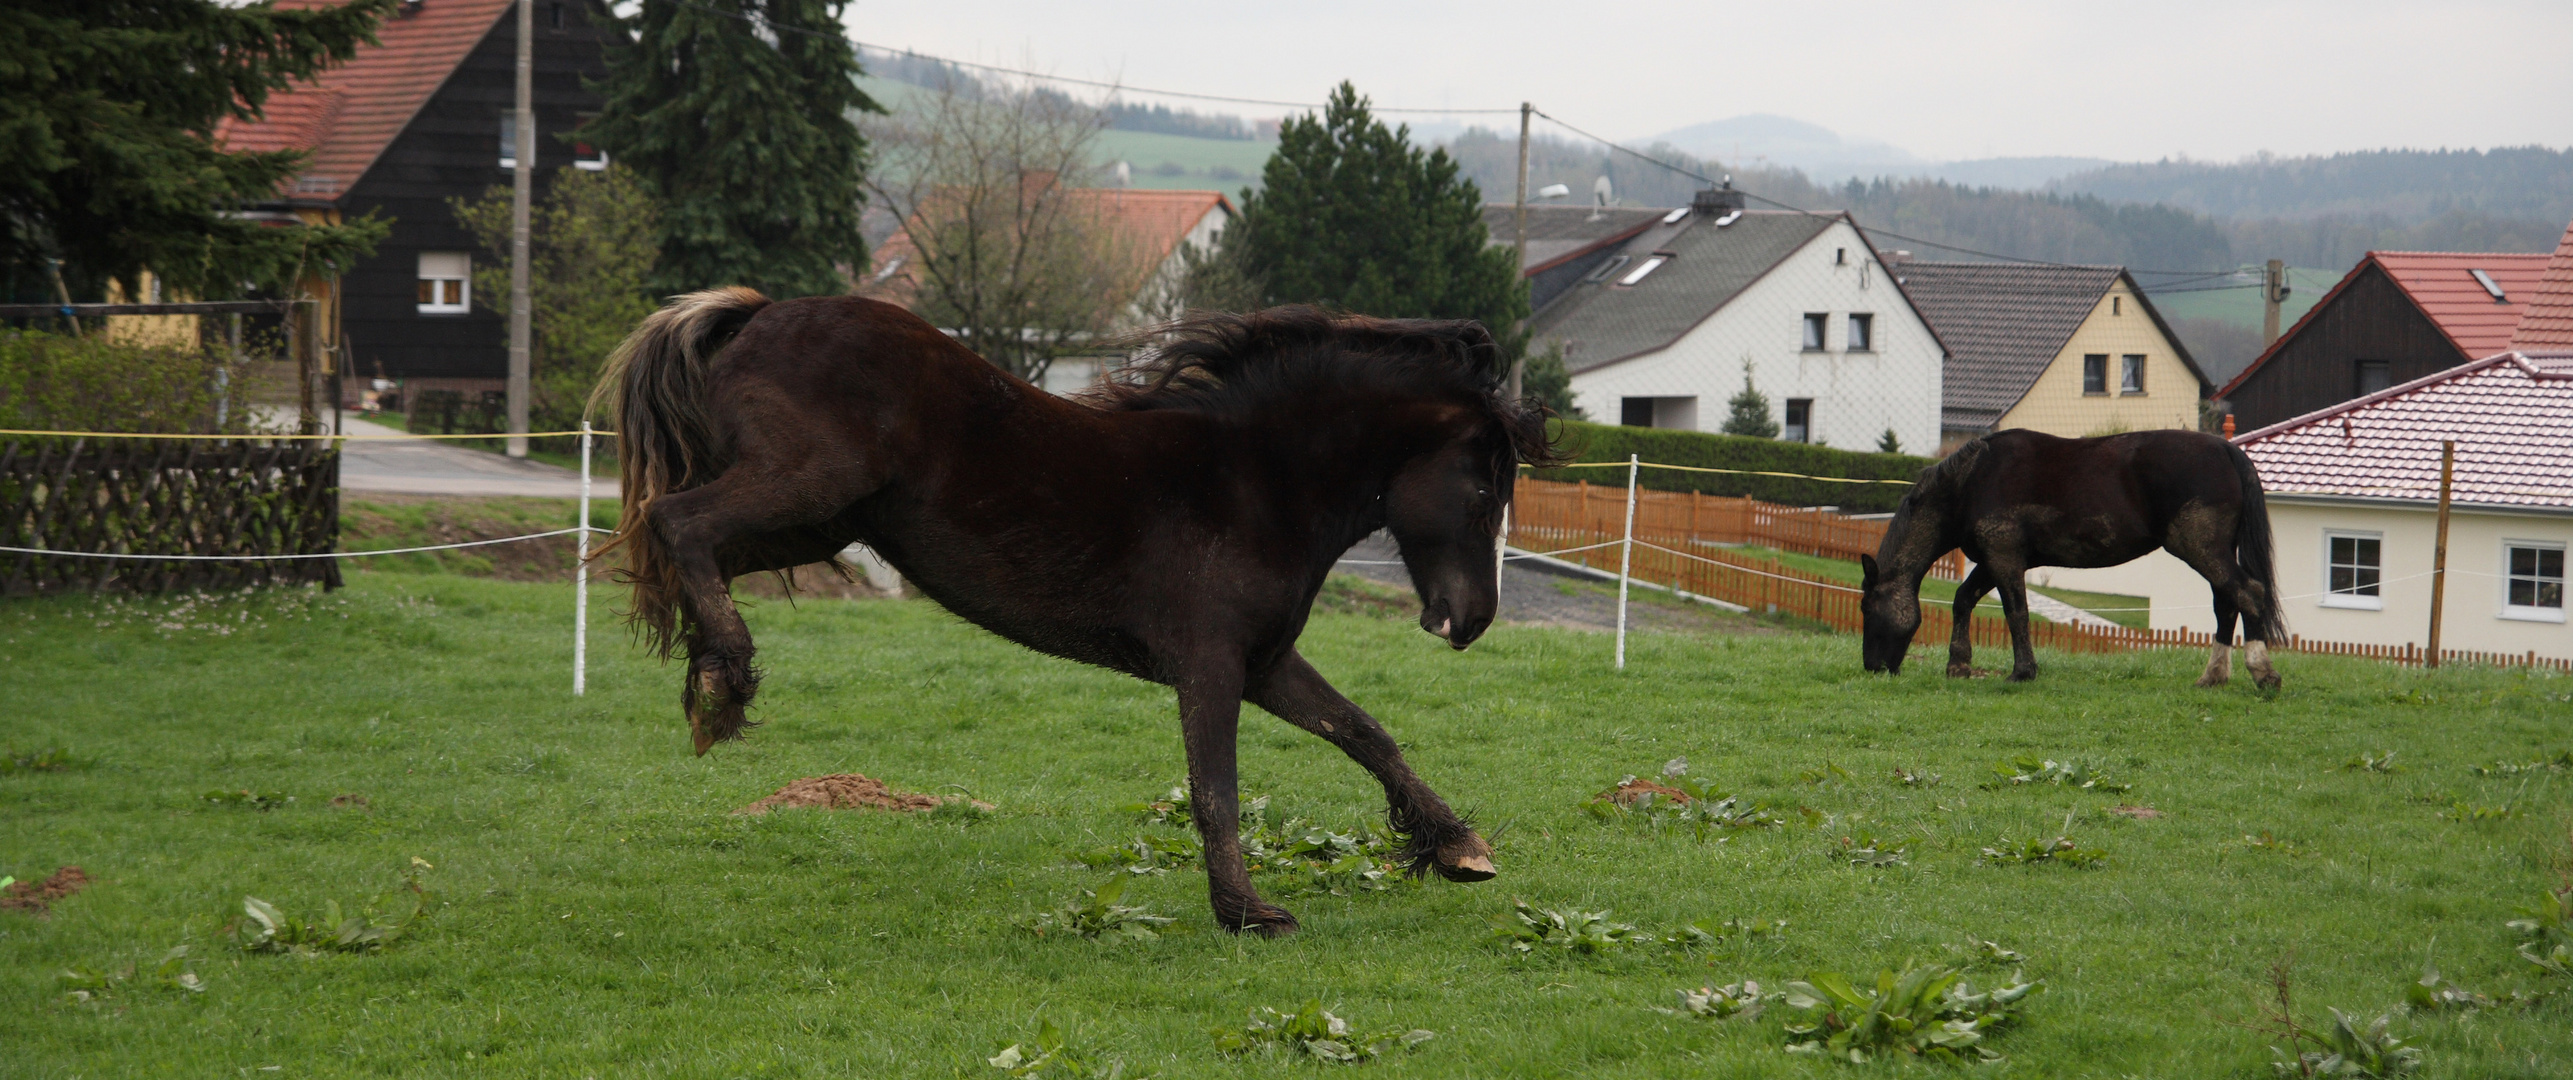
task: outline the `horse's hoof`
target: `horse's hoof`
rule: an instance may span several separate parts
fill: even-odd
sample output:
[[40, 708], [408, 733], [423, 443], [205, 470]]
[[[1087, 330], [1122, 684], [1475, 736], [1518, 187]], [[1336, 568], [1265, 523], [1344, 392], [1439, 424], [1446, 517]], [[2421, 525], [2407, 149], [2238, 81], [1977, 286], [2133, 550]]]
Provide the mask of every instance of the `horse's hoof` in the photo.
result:
[[2036, 676], [2035, 670], [2014, 670], [2006, 678], [2005, 682], [2018, 683], [2033, 681]]
[[1970, 663], [1958, 662], [1951, 662], [1946, 669], [1946, 676], [1953, 678], [1972, 678], [1974, 673]]
[[2283, 679], [2273, 674], [2256, 679], [2256, 686], [2262, 691], [2278, 691], [2283, 685]]
[[1436, 864], [1436, 869], [1442, 878], [1453, 882], [1470, 883], [1490, 880], [1497, 876], [1497, 870], [1487, 856], [1475, 855], [1460, 858], [1452, 863], [1442, 862]]
[[2225, 686], [2229, 683], [2229, 676], [2204, 675], [2194, 684], [2199, 688], [2213, 688]]
[[1226, 916], [1219, 912], [1218, 923], [1234, 933], [1249, 932], [1264, 938], [1281, 938], [1295, 933], [1299, 928], [1297, 920], [1285, 910], [1271, 905], [1261, 904], [1240, 915]]

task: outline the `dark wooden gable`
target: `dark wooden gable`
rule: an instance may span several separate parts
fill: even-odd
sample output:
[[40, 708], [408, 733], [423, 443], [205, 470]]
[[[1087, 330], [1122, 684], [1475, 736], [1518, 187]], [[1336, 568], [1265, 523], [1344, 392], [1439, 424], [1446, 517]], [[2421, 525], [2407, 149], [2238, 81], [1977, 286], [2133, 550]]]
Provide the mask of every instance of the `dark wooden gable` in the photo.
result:
[[[477, 269], [501, 264], [458, 225], [450, 198], [477, 198], [490, 189], [511, 184], [511, 171], [501, 168], [501, 118], [514, 108], [517, 17], [514, 11], [502, 17], [339, 203], [349, 217], [373, 211], [394, 221], [392, 233], [374, 254], [344, 275], [343, 328], [353, 355], [350, 377], [505, 379], [507, 366], [506, 321], [493, 312], [478, 289], [470, 313], [422, 314], [416, 305], [419, 255], [426, 252], [470, 252]], [[604, 77], [605, 19], [596, 18], [595, 0], [540, 0], [536, 9], [533, 91], [537, 122], [537, 198], [553, 175], [576, 160], [575, 148], [558, 137], [600, 109], [600, 101], [582, 82]]]
[[2451, 368], [2469, 360], [2382, 267], [2371, 262], [2308, 315], [2266, 360], [2244, 377], [2228, 396], [2240, 431], [2254, 430], [2350, 400], [2359, 394], [2359, 361], [2387, 361], [2390, 386]]

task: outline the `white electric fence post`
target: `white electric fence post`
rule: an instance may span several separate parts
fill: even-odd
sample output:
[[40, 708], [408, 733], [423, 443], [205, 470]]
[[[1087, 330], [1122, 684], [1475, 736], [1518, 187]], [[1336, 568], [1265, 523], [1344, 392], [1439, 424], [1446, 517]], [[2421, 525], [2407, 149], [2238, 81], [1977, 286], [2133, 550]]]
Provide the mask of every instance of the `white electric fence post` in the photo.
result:
[[585, 419], [582, 424], [581, 447], [581, 476], [575, 576], [575, 592], [576, 598], [573, 691], [576, 696], [585, 696], [587, 561], [589, 552], [590, 514], [592, 491], [592, 424]]
[[1495, 569], [1496, 600], [1502, 585], [1510, 526], [1511, 508], [1505, 505], [1498, 534], [1496, 538]]
[[1625, 667], [1629, 590], [1636, 504], [1636, 491], [1639, 455], [1630, 453], [1630, 465], [1627, 488], [1624, 536], [1621, 548], [1621, 561], [1617, 632], [1615, 656], [1615, 668], [1621, 671]]

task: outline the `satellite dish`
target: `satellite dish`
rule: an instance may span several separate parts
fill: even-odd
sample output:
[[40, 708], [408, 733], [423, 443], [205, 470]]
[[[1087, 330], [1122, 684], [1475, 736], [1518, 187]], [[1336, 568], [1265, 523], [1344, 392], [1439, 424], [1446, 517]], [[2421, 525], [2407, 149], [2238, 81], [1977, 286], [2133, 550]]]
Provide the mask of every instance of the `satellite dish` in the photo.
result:
[[1606, 207], [1612, 205], [1614, 201], [1613, 186], [1609, 178], [1603, 175], [1596, 179], [1592, 188], [1595, 204], [1600, 207]]
[[1114, 186], [1122, 188], [1131, 186], [1132, 178], [1131, 166], [1129, 162], [1121, 160], [1114, 163], [1113, 170]]
[[1554, 199], [1568, 196], [1570, 190], [1567, 185], [1559, 183], [1545, 186], [1536, 192], [1536, 197], [1540, 199]]

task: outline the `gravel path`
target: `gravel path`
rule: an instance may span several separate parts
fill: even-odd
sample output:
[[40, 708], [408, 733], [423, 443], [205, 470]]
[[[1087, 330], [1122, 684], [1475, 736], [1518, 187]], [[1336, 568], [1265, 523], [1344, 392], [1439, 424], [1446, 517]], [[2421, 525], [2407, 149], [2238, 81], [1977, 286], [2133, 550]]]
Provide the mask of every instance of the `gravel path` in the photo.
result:
[[[1503, 570], [1500, 619], [1506, 623], [1611, 632], [1616, 628], [1616, 584], [1536, 568], [1525, 560], [1511, 560]], [[1768, 633], [1774, 630], [1749, 618], [1707, 605], [1681, 602], [1637, 588], [1629, 605], [1629, 630], [1693, 633]], [[1409, 590], [1412, 582], [1391, 538], [1381, 532], [1352, 547], [1335, 570]]]

